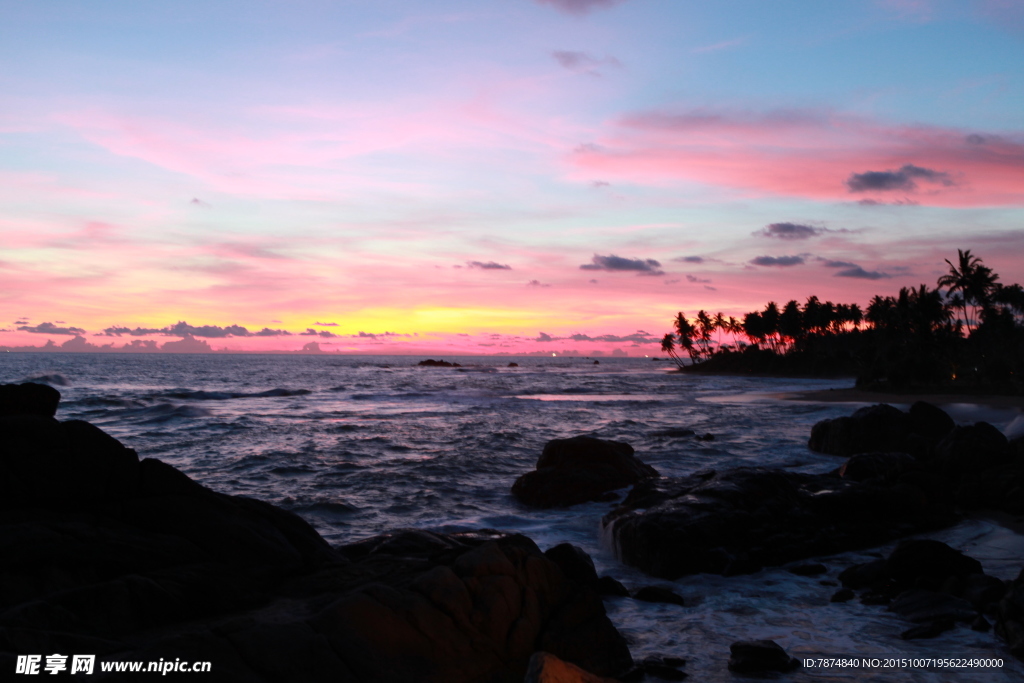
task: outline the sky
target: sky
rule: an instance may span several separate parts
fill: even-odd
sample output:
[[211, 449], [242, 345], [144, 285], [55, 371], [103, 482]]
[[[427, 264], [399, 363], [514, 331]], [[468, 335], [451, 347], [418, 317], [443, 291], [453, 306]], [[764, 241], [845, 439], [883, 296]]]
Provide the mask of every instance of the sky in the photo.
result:
[[175, 0], [0, 1], [0, 346], [94, 350], [314, 350], [349, 353], [553, 353], [654, 355], [678, 310], [692, 317], [700, 309], [732, 315], [807, 296], [864, 306], [873, 295], [936, 281], [961, 249], [969, 249], [1007, 283], [1024, 282], [1024, 0], [691, 1], [687, 0]]

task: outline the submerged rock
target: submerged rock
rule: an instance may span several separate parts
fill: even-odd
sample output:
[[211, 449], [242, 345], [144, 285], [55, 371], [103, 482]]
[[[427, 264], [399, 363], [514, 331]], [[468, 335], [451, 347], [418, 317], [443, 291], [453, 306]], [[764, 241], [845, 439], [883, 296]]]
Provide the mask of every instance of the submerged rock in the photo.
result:
[[484, 532], [444, 535], [410, 529], [333, 549], [302, 518], [264, 502], [216, 493], [160, 460], [144, 459], [93, 425], [7, 409], [0, 419], [0, 534], [5, 560], [0, 565], [0, 665], [12, 665], [17, 653], [96, 653], [98, 660], [154, 661], [169, 656], [213, 663], [219, 681], [433, 681], [522, 680], [531, 654], [542, 649], [599, 675], [615, 675], [633, 664], [627, 646], [607, 617], [594, 587], [573, 579], [524, 536]]
[[599, 439], [587, 436], [578, 436], [566, 439], [555, 439], [546, 444], [534, 470], [519, 477], [512, 487], [512, 493], [521, 501], [529, 505], [546, 508], [572, 505], [595, 500], [608, 500], [610, 492], [658, 475], [657, 471], [634, 456], [633, 448], [627, 443]]

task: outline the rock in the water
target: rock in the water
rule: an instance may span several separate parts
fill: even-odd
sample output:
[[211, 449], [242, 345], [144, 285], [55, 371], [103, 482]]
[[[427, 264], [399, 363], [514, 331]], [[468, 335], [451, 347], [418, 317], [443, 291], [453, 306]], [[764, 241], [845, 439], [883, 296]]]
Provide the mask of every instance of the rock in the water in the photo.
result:
[[913, 405], [910, 412], [906, 413], [888, 404], [879, 404], [858, 409], [851, 416], [825, 420], [814, 425], [808, 445], [811, 450], [832, 455], [847, 456], [870, 452], [903, 452], [918, 456], [926, 455], [929, 449], [952, 430], [954, 422], [944, 411], [930, 404], [919, 402]]
[[546, 557], [556, 563], [562, 570], [563, 574], [572, 581], [588, 586], [597, 585], [598, 579], [593, 561], [587, 553], [577, 546], [567, 543], [562, 543], [544, 552]]
[[801, 662], [797, 659], [789, 656], [781, 646], [771, 640], [755, 640], [751, 641], [736, 641], [730, 647], [731, 656], [728, 665], [728, 670], [739, 673], [787, 672], [799, 667]]
[[463, 367], [459, 364], [442, 360], [427, 359], [422, 361], [417, 364], [418, 366], [435, 367]]
[[531, 657], [523, 683], [615, 683], [612, 679], [596, 676], [572, 664], [563, 661], [550, 653], [538, 652]]
[[893, 600], [888, 609], [913, 622], [929, 622], [949, 620], [951, 621], [970, 622], [976, 618], [977, 614], [969, 602], [960, 598], [947, 594], [921, 589], [911, 589], [900, 594]]
[[1011, 582], [1004, 595], [997, 605], [996, 612], [995, 631], [1007, 644], [1012, 654], [1019, 659], [1024, 660], [1024, 570], [1023, 568], [1017, 578]]
[[648, 586], [638, 589], [633, 595], [634, 599], [646, 602], [674, 604], [681, 606], [686, 606], [683, 597], [679, 595], [672, 590], [667, 588], [656, 586]]
[[786, 567], [787, 571], [798, 576], [817, 576], [821, 574], [826, 573], [827, 569], [822, 563], [802, 563]]
[[951, 504], [927, 489], [927, 482], [871, 480], [859, 483], [830, 475], [813, 475], [773, 469], [743, 467], [721, 472], [707, 471], [685, 477], [648, 480], [637, 484], [621, 506], [604, 517], [602, 524], [612, 533], [620, 559], [658, 577], [671, 579], [702, 572], [729, 575], [754, 572], [762, 567], [782, 565], [793, 561], [876, 545], [912, 532], [945, 526], [955, 520]]
[[956, 623], [951, 619], [937, 619], [906, 630], [901, 633], [900, 637], [905, 640], [918, 639], [928, 639], [936, 637], [942, 633], [954, 628]]
[[900, 542], [887, 559], [885, 570], [889, 577], [908, 584], [915, 579], [922, 577], [942, 578], [952, 576], [966, 576], [972, 574], [983, 574], [982, 564], [975, 559], [965, 555], [942, 542], [929, 539], [915, 539]]
[[45, 384], [28, 382], [20, 384], [0, 384], [0, 417], [10, 415], [35, 415], [43, 417], [54, 417], [61, 397], [59, 391]]
[[157, 660], [171, 653], [183, 659], [214, 662], [218, 681], [469, 681], [522, 679], [531, 654], [542, 649], [599, 675], [617, 675], [633, 665], [626, 643], [613, 627], [594, 588], [571, 579], [526, 537], [485, 531], [448, 535], [403, 530], [334, 550], [302, 518], [264, 502], [215, 493], [160, 460], [144, 459], [89, 423], [23, 413], [0, 416], [0, 528], [5, 560], [0, 566], [0, 662], [28, 651], [45, 653], [90, 652], [105, 660]]
[[548, 442], [538, 460], [535, 470], [519, 477], [512, 487], [512, 493], [524, 503], [539, 507], [567, 506], [589, 501], [606, 499], [609, 492], [635, 484], [644, 479], [657, 476], [657, 471], [634, 456], [633, 448], [629, 444], [586, 436], [579, 436], [566, 439], [556, 439]]
[[830, 602], [837, 603], [842, 603], [847, 602], [855, 597], [855, 594], [853, 590], [849, 588], [842, 588], [834, 593], [830, 598]]
[[912, 456], [905, 453], [862, 453], [851, 456], [840, 468], [839, 474], [842, 478], [855, 481], [864, 481], [875, 478], [893, 479], [918, 467], [918, 461]]
[[630, 592], [622, 583], [610, 576], [601, 576], [596, 586], [598, 593], [603, 596], [630, 597]]

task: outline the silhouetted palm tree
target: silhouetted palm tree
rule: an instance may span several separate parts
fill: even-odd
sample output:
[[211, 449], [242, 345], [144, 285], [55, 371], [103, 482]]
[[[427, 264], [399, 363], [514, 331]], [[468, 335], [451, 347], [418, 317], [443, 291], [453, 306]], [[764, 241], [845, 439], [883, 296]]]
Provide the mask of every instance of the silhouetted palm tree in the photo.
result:
[[989, 305], [991, 293], [999, 276], [993, 273], [991, 269], [983, 265], [980, 258], [972, 255], [969, 250], [958, 250], [958, 261], [957, 265], [946, 259], [950, 272], [939, 278], [937, 283], [939, 287], [947, 287], [950, 295], [960, 294], [959, 304], [964, 316], [964, 321], [969, 333], [977, 324], [977, 315], [969, 317], [967, 308], [970, 304], [976, 311]]

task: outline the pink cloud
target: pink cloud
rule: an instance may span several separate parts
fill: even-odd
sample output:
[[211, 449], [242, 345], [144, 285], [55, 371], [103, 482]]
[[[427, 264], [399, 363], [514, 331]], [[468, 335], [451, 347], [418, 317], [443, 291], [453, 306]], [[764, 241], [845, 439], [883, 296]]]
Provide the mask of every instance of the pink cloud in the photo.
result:
[[[685, 181], [714, 185], [756, 196], [787, 196], [829, 201], [854, 201], [866, 199], [886, 203], [907, 198], [921, 204], [944, 206], [1024, 206], [1024, 144], [1021, 133], [992, 135], [932, 126], [899, 126], [825, 112], [791, 111], [734, 114], [698, 111], [678, 114], [658, 112], [631, 115], [609, 124], [606, 134], [593, 143], [579, 147], [570, 158], [577, 179], [598, 178], [657, 184]], [[897, 187], [871, 189], [848, 181], [856, 174], [895, 172], [908, 167], [919, 169], [918, 181]], [[947, 182], [928, 182], [928, 173]]]

